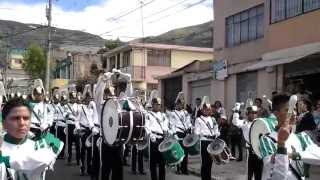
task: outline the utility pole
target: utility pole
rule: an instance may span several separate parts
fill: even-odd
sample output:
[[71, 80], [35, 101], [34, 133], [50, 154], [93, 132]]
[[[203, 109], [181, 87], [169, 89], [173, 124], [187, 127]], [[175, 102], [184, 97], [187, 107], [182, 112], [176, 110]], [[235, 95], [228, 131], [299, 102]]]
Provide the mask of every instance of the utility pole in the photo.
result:
[[50, 70], [51, 48], [51, 30], [52, 12], [52, 0], [48, 0], [48, 7], [46, 7], [46, 15], [48, 22], [48, 41], [47, 56], [46, 73], [45, 83], [45, 87], [46, 91], [49, 91], [50, 85]]
[[[143, 10], [144, 2], [142, 0], [138, 1], [140, 2], [140, 9], [141, 21], [141, 25], [142, 41], [140, 42], [144, 43], [144, 23]], [[143, 78], [147, 77], [146, 76], [146, 69], [147, 63], [145, 61], [145, 55], [146, 53], [144, 45], [142, 48], [142, 62], [144, 66], [143, 66], [141, 70], [141, 73], [144, 77]], [[144, 98], [146, 103], [147, 97], [147, 91], [148, 91], [147, 87], [148, 87], [146, 82], [146, 85], [145, 89]], [[145, 68], [144, 70], [142, 69]]]

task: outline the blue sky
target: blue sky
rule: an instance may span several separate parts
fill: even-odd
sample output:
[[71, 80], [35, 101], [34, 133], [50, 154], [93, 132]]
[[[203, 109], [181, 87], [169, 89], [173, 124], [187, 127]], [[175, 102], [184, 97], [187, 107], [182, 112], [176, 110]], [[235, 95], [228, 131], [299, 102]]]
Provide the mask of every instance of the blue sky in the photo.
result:
[[[106, 1], [107, 0], [53, 0], [53, 3], [63, 8], [64, 10], [69, 11], [80, 11], [82, 10], [86, 7], [92, 5], [96, 5]], [[5, 1], [13, 3], [13, 2], [27, 4], [33, 4], [46, 2], [49, 0], [0, 0], [1, 1]]]

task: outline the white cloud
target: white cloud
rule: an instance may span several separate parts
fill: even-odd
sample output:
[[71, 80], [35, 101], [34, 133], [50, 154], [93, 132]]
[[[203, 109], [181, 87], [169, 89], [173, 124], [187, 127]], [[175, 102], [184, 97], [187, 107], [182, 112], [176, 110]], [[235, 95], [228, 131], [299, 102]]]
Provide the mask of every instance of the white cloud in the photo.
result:
[[[119, 37], [123, 40], [132, 40], [128, 37], [141, 37], [142, 33], [140, 10], [135, 11], [129, 15], [125, 16], [117, 21], [107, 21], [108, 18], [117, 16], [122, 13], [135, 8], [139, 6], [139, 0], [108, 0], [100, 5], [86, 7], [83, 11], [76, 12], [64, 11], [61, 7], [55, 6], [53, 8], [53, 25], [60, 28], [80, 30], [85, 30], [90, 33], [101, 35], [105, 38], [114, 38]], [[183, 10], [185, 7], [200, 1], [201, 0], [156, 0], [143, 8], [144, 20], [144, 31], [145, 36], [156, 35], [163, 33], [172, 29], [203, 23], [213, 19], [213, 9], [208, 4], [213, 0], [208, 0], [189, 9]], [[46, 5], [45, 3], [30, 5], [26, 4], [6, 3], [0, 3], [1, 19], [12, 20], [27, 23], [46, 24], [45, 9]], [[169, 7], [172, 7], [168, 11], [164, 11], [151, 17], [149, 16]], [[145, 4], [151, 0], [144, 0]], [[177, 7], [173, 5], [180, 3]], [[103, 34], [103, 33], [110, 31], [109, 33]]]

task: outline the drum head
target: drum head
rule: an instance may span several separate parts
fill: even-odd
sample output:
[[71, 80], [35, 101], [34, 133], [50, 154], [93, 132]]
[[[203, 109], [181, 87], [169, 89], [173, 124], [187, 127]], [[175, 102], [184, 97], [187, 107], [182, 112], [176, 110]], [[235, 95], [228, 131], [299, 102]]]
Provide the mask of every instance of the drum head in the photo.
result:
[[197, 135], [193, 134], [188, 134], [183, 140], [183, 145], [186, 147], [190, 147], [196, 144], [200, 139], [201, 138]]
[[114, 144], [117, 138], [119, 127], [119, 114], [118, 109], [119, 109], [117, 101], [113, 100], [115, 99], [111, 99], [104, 103], [102, 114], [101, 123], [102, 133], [104, 138], [109, 145], [110, 145]]
[[261, 136], [271, 132], [271, 131], [267, 125], [266, 123], [268, 123], [262, 118], [257, 118], [252, 124], [250, 129], [249, 136], [250, 143], [252, 147], [255, 154], [260, 158], [262, 158], [260, 151], [260, 138]]
[[224, 149], [226, 145], [224, 141], [218, 138], [216, 138], [212, 143], [211, 142], [207, 148], [208, 153], [211, 154], [217, 155], [223, 152]]
[[160, 152], [164, 152], [170, 150], [175, 143], [176, 143], [178, 142], [174, 139], [171, 138], [167, 139], [166, 139], [161, 142], [159, 146], [159, 150]]

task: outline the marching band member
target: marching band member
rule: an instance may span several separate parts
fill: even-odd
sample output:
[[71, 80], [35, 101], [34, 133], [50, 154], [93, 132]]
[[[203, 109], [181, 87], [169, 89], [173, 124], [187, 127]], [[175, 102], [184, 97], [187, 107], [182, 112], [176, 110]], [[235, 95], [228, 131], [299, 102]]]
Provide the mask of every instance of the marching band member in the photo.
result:
[[234, 108], [233, 111], [234, 111], [233, 115], [232, 124], [242, 129], [243, 135], [245, 142], [245, 147], [247, 148], [248, 152], [248, 166], [247, 164], [248, 170], [248, 180], [252, 180], [253, 175], [255, 180], [260, 180], [262, 175], [262, 172], [263, 162], [254, 152], [252, 148], [250, 143], [249, 134], [252, 123], [257, 117], [257, 112], [258, 110], [256, 106], [248, 106], [246, 110], [246, 113], [247, 119], [240, 119], [239, 111], [240, 109], [240, 103], [236, 103]]
[[64, 105], [66, 122], [67, 124], [67, 133], [66, 137], [67, 145], [67, 151], [68, 157], [67, 161], [70, 166], [72, 159], [72, 146], [74, 142], [76, 149], [76, 157], [77, 165], [81, 164], [80, 163], [80, 146], [79, 137], [76, 135], [79, 133], [79, 129], [76, 129], [75, 124], [75, 120], [76, 122], [78, 117], [79, 111], [79, 106], [77, 102], [77, 94], [76, 92], [75, 85], [71, 85], [70, 88], [69, 94], [69, 98], [70, 102]]
[[[67, 98], [66, 94], [63, 94], [62, 92], [61, 97], [58, 90], [55, 90], [53, 94], [53, 103], [52, 105], [54, 109], [54, 116], [56, 123], [55, 129], [56, 135], [56, 137], [60, 139], [65, 145], [66, 143], [66, 135], [64, 131], [66, 127], [66, 121], [64, 115], [65, 115], [65, 111], [63, 107], [67, 102]], [[65, 147], [63, 147], [62, 153], [60, 153], [58, 158], [60, 159], [64, 159], [65, 153]], [[61, 103], [59, 102], [61, 99]]]
[[10, 179], [15, 180], [24, 179], [28, 179], [32, 180], [37, 179], [45, 179], [45, 173], [47, 169], [51, 169], [58, 155], [61, 151], [64, 144], [48, 132], [36, 140], [31, 140], [28, 136], [31, 124], [31, 111], [29, 104], [24, 100], [20, 98], [13, 98], [4, 107], [2, 112], [3, 126], [6, 132], [2, 140], [2, 135], [1, 137], [0, 159], [1, 167], [0, 172], [2, 180]]
[[150, 162], [150, 166], [151, 180], [165, 180], [166, 173], [165, 170], [165, 162], [158, 148], [160, 144], [169, 133], [169, 121], [167, 117], [164, 113], [161, 112], [161, 100], [158, 96], [158, 93], [155, 89], [152, 93], [151, 91], [150, 100], [151, 98], [152, 111], [149, 111], [146, 115], [146, 121], [145, 126], [147, 134], [150, 136], [149, 152]]
[[220, 135], [217, 122], [214, 118], [210, 116], [211, 114], [211, 108], [209, 100], [207, 96], [204, 96], [201, 103], [201, 116], [196, 119], [194, 133], [201, 136], [201, 179], [204, 180], [211, 180], [211, 172], [213, 160], [211, 159], [210, 155], [207, 151], [208, 146], [212, 141], [214, 139]]
[[260, 138], [260, 151], [263, 158], [263, 164], [264, 162], [262, 179], [264, 180], [268, 179], [277, 180], [297, 180], [304, 179], [304, 173], [303, 164], [305, 163], [313, 165], [320, 165], [320, 149], [311, 139], [305, 132], [303, 132], [296, 134], [291, 130], [295, 124], [296, 119], [294, 109], [295, 104], [289, 102], [290, 96], [280, 94], [273, 97], [273, 110], [275, 115], [278, 122], [277, 128], [272, 132], [268, 134], [264, 135]]
[[[101, 114], [103, 106], [104, 101], [111, 97], [115, 95], [120, 98], [124, 98], [132, 96], [133, 92], [132, 88], [131, 75], [127, 74], [113, 68], [112, 73], [108, 72], [99, 77], [96, 88], [95, 97], [95, 101], [97, 106], [98, 114]], [[100, 163], [101, 165], [100, 170], [100, 174], [101, 179], [109, 179], [110, 174], [112, 174], [112, 180], [123, 180], [123, 166], [122, 161], [123, 159], [122, 144], [118, 144], [110, 145], [102, 141], [100, 149]], [[121, 84], [125, 83], [124, 89]], [[124, 96], [119, 97], [121, 93]]]
[[[96, 122], [95, 118], [99, 118], [98, 117], [94, 102], [92, 101], [92, 97], [91, 88], [90, 84], [87, 84], [84, 89], [83, 96], [83, 102], [80, 106], [79, 118], [77, 120], [75, 124], [77, 129], [82, 129], [80, 130], [84, 133], [83, 134], [80, 138], [81, 138], [81, 147], [80, 151], [81, 156], [80, 161], [80, 168], [81, 176], [85, 174], [86, 167], [87, 169], [87, 173], [90, 174], [91, 168], [91, 147], [86, 147], [85, 143], [87, 139], [93, 131], [94, 131], [96, 135], [98, 131], [94, 125], [94, 122]], [[87, 163], [85, 167], [85, 162]]]
[[31, 131], [34, 135], [33, 138], [38, 138], [42, 134], [48, 131], [51, 126], [52, 126], [53, 122], [53, 112], [49, 107], [44, 101], [45, 92], [42, 81], [41, 79], [36, 79], [35, 81], [34, 79], [34, 84], [33, 88], [32, 95], [33, 102], [30, 104], [32, 108], [31, 123]]
[[185, 153], [185, 156], [183, 160], [180, 165], [178, 165], [177, 169], [177, 173], [180, 174], [188, 174], [188, 166], [187, 168], [188, 162], [188, 154], [182, 142], [183, 142], [183, 138], [189, 133], [191, 133], [191, 130], [192, 126], [190, 116], [186, 110], [184, 109], [184, 105], [185, 101], [184, 100], [184, 96], [183, 92], [179, 92], [179, 93], [175, 101], [175, 110], [169, 113], [169, 117], [170, 123], [173, 127], [178, 137], [179, 142]]

